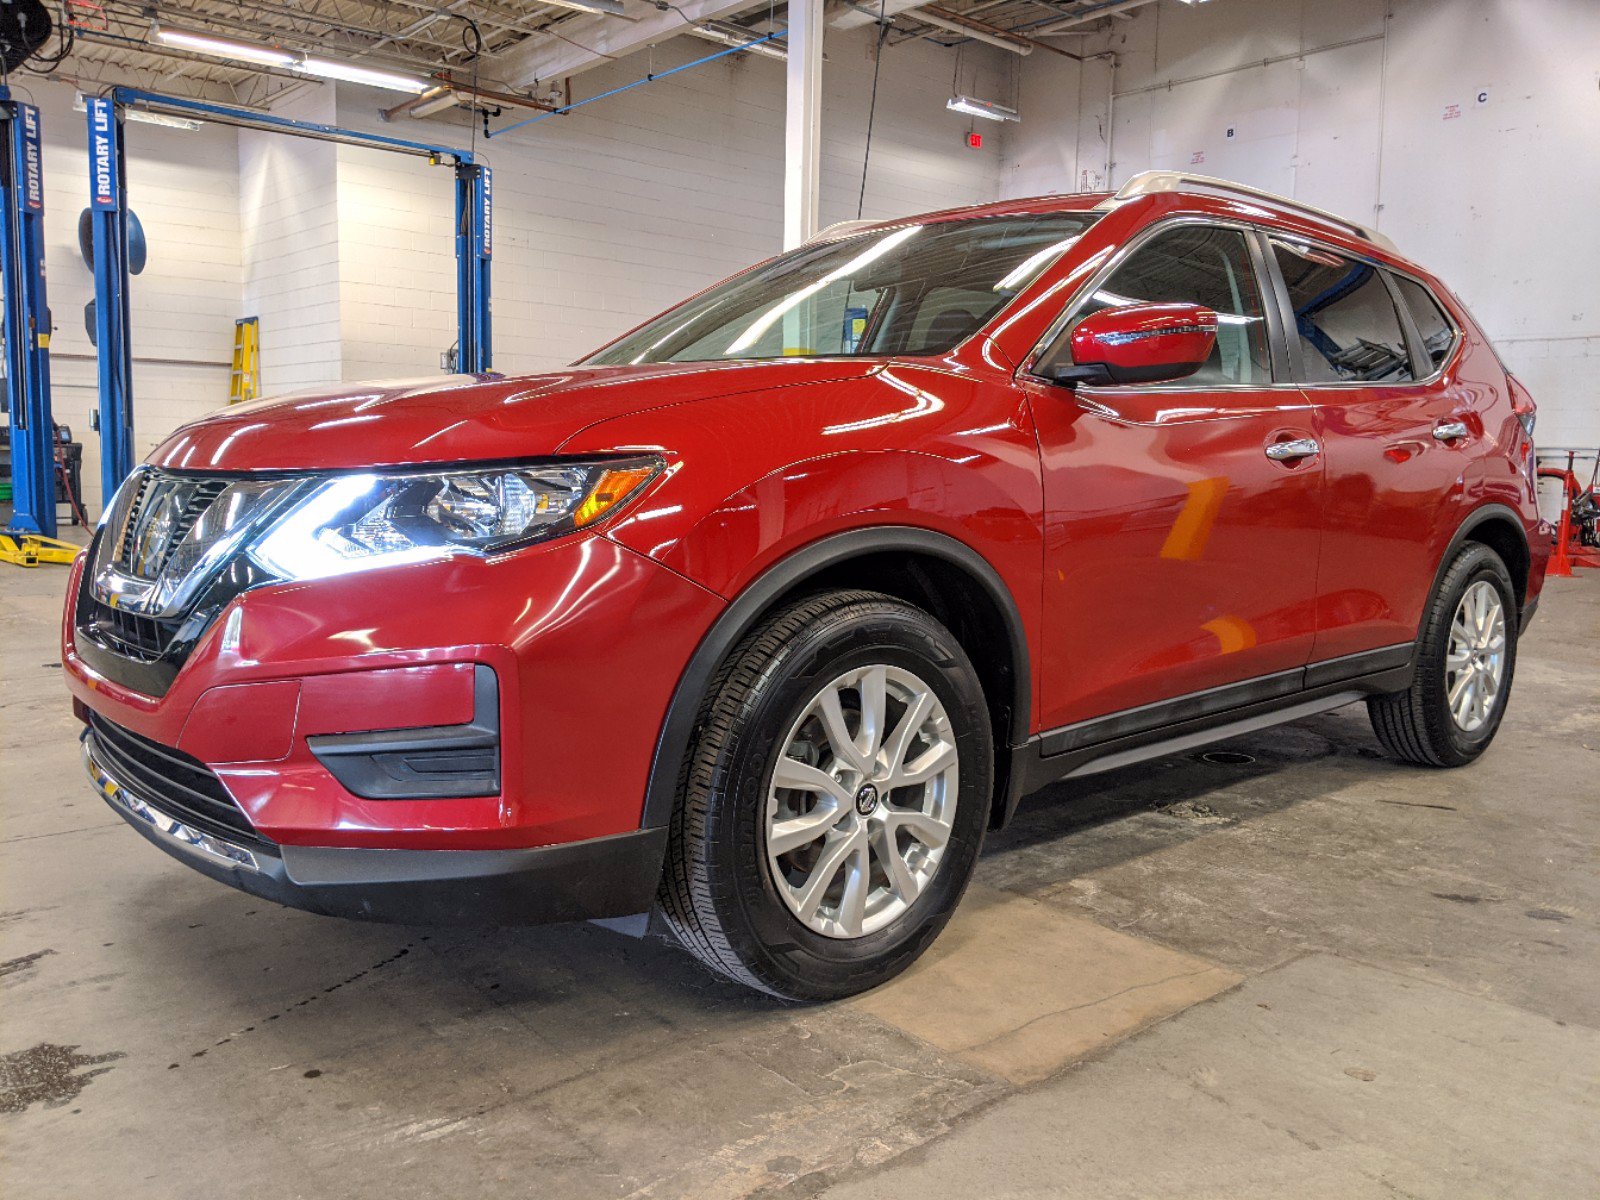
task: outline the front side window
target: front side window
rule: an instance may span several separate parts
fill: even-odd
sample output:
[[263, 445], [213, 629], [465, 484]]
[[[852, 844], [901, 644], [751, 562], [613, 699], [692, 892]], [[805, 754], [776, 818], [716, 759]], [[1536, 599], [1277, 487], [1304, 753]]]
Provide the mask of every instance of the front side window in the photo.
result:
[[1307, 381], [1393, 383], [1414, 379], [1399, 312], [1378, 268], [1319, 247], [1273, 239], [1271, 245], [1288, 290]]
[[1444, 364], [1453, 349], [1457, 335], [1453, 324], [1431, 292], [1421, 283], [1406, 276], [1391, 275], [1422, 339], [1432, 367], [1436, 370]]
[[965, 219], [875, 231], [800, 248], [743, 273], [668, 312], [583, 361], [589, 366], [792, 357], [942, 355], [986, 325], [1003, 307], [1068, 250], [1099, 214], [1073, 212]]
[[1197, 372], [1181, 380], [1155, 386], [1186, 388], [1231, 385], [1269, 386], [1271, 379], [1269, 343], [1261, 292], [1244, 233], [1236, 229], [1185, 224], [1155, 235], [1133, 252], [1079, 308], [1060, 335], [1045, 361], [1056, 362], [1068, 353], [1071, 332], [1084, 317], [1107, 308], [1144, 303], [1188, 303], [1202, 305], [1218, 314], [1218, 333], [1212, 354]]

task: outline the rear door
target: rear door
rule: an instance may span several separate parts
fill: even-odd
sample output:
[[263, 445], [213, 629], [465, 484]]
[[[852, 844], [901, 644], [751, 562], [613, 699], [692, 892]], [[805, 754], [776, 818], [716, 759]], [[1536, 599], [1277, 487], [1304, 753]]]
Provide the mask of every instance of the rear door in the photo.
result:
[[1440, 308], [1412, 318], [1406, 301], [1422, 303], [1417, 283], [1363, 259], [1296, 238], [1269, 237], [1272, 267], [1282, 279], [1292, 353], [1298, 356], [1305, 395], [1312, 405], [1328, 478], [1316, 601], [1317, 634], [1312, 656], [1315, 662], [1409, 645], [1414, 639], [1444, 544], [1455, 528], [1483, 430], [1470, 391], [1452, 379], [1447, 368], [1458, 333]]
[[1068, 388], [1024, 374], [1041, 448], [1046, 524], [1040, 722], [1053, 728], [1264, 676], [1284, 693], [1297, 688], [1313, 642], [1315, 585], [1322, 510], [1322, 463], [1317, 453], [1282, 456], [1283, 446], [1313, 438], [1312, 412], [1275, 349], [1262, 281], [1259, 241], [1244, 227], [1187, 219], [1164, 223], [1135, 238], [1065, 315], [1036, 364], [1042, 370], [1063, 350], [1077, 321], [1099, 308], [1141, 302], [1196, 302], [1219, 313], [1218, 347], [1197, 374], [1174, 384]]

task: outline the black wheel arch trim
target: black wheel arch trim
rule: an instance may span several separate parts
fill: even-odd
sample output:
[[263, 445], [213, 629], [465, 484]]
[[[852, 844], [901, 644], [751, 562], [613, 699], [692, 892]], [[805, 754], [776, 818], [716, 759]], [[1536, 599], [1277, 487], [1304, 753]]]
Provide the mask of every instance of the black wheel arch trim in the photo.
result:
[[[1436, 566], [1432, 584], [1428, 594], [1430, 602], [1437, 594], [1446, 572], [1463, 545], [1471, 539], [1472, 532], [1492, 520], [1503, 520], [1512, 526], [1520, 542], [1524, 558], [1523, 568], [1531, 569], [1533, 557], [1523, 516], [1514, 509], [1496, 502], [1490, 502], [1475, 508], [1461, 521]], [[1526, 593], [1528, 580], [1524, 579], [1521, 586], [1522, 595], [1518, 597], [1519, 624], [1525, 624], [1520, 620], [1524, 615], [1528, 602]], [[1513, 584], [1518, 564], [1507, 562], [1505, 567], [1513, 573]], [[1419, 625], [1418, 636], [1422, 633]]]
[[[1016, 602], [996, 569], [977, 550], [949, 535], [916, 526], [879, 525], [833, 534], [808, 544], [775, 563], [734, 598], [702, 639], [681, 676], [659, 734], [641, 816], [641, 829], [660, 828], [670, 823], [683, 764], [707, 687], [723, 659], [777, 599], [810, 576], [844, 561], [886, 551], [920, 553], [940, 558], [966, 571], [983, 587], [1002, 615], [1014, 665], [1009, 740], [1014, 745], [1027, 741], [1031, 709], [1031, 667], [1025, 629]], [[1003, 747], [996, 746], [997, 769], [1004, 760]]]

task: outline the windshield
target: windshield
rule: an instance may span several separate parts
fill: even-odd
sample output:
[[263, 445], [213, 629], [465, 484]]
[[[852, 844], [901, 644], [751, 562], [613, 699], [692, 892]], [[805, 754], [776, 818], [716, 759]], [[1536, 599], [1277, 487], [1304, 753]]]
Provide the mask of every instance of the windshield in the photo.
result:
[[791, 357], [942, 354], [974, 333], [1073, 244], [1099, 214], [1076, 212], [978, 218], [900, 227], [805, 246], [752, 269], [671, 310], [584, 361], [592, 366]]

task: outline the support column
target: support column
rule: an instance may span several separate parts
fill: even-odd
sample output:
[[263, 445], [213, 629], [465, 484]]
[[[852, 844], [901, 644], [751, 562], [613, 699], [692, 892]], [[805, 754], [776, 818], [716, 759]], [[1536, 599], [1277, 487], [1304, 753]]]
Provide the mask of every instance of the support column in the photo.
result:
[[488, 371], [491, 363], [490, 268], [492, 257], [492, 178], [489, 166], [475, 163], [457, 163], [456, 180], [458, 310], [457, 371], [470, 374]]
[[101, 442], [102, 508], [108, 508], [117, 489], [135, 465], [130, 331], [129, 327], [127, 213], [123, 123], [118, 105], [110, 98], [88, 97], [86, 101], [88, 131], [96, 329], [99, 431]]
[[9, 387], [9, 415], [14, 513], [8, 531], [53, 537], [56, 533], [55, 432], [51, 411], [49, 358], [50, 324], [45, 288], [41, 130], [39, 112], [34, 106], [12, 100], [6, 87], [0, 86], [0, 256], [0, 284], [3, 290], [5, 384]]
[[820, 129], [822, 84], [823, 0], [791, 0], [788, 10], [787, 57], [787, 88], [784, 197], [784, 249], [792, 249], [817, 233], [819, 216], [820, 151]]

